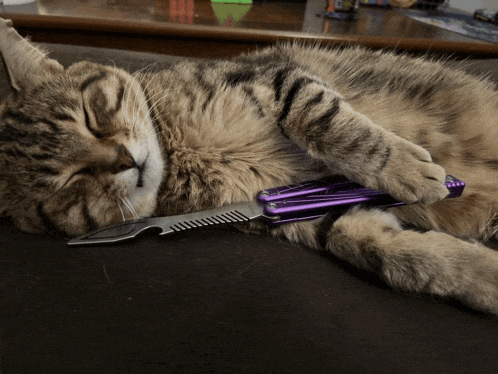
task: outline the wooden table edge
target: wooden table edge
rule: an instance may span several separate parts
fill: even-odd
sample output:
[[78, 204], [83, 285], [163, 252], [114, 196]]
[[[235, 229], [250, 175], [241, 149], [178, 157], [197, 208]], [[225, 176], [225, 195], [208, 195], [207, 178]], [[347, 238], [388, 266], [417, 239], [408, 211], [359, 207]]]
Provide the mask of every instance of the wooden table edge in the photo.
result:
[[362, 45], [375, 48], [390, 48], [399, 50], [418, 51], [429, 51], [452, 54], [457, 54], [498, 56], [498, 44], [478, 42], [474, 43], [449, 41], [433, 39], [381, 37], [375, 36], [306, 34], [302, 32], [295, 32], [232, 28], [215, 26], [187, 25], [149, 21], [117, 20], [106, 18], [91, 18], [45, 15], [37, 15], [6, 13], [0, 13], [0, 17], [13, 20], [15, 27], [21, 30], [28, 30], [32, 34], [36, 34], [36, 30], [62, 34], [66, 33], [114, 35], [141, 38], [172, 38], [191, 39], [207, 41], [226, 41], [232, 43], [245, 43], [268, 44], [285, 41], [296, 41], [307, 44], [318, 43], [325, 45], [341, 45], [345, 44]]

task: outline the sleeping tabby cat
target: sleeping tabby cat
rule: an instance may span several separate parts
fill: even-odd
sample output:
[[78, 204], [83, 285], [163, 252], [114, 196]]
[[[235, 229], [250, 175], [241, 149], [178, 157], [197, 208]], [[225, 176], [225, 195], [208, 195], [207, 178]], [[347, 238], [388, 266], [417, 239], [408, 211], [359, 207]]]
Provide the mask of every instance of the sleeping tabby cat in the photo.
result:
[[[498, 313], [498, 253], [473, 240], [497, 237], [498, 190], [498, 94], [493, 83], [450, 68], [443, 63], [384, 52], [374, 52], [359, 48], [330, 49], [292, 45], [274, 47], [228, 61], [193, 62], [187, 60], [159, 73], [139, 72], [131, 75], [117, 68], [84, 61], [65, 68], [16, 34], [10, 21], [0, 20], [0, 47], [14, 91], [0, 106], [0, 215], [7, 216], [22, 230], [39, 233], [57, 231], [69, 235], [81, 234], [93, 228], [133, 217], [178, 214], [253, 199], [259, 190], [338, 173], [369, 187], [387, 190], [391, 195], [412, 205], [387, 211], [354, 209], [333, 222], [325, 219], [266, 228], [261, 224], [242, 227], [246, 230], [266, 231], [331, 253], [363, 269], [377, 273], [394, 288], [456, 298], [479, 310]], [[447, 172], [469, 183], [462, 198], [441, 200], [448, 194], [443, 182]]]

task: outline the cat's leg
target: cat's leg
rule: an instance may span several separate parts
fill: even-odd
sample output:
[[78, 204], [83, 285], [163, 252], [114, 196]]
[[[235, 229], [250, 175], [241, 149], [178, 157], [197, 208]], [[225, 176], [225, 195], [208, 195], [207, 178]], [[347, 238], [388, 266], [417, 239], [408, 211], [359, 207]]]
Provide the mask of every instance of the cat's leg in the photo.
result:
[[481, 240], [498, 239], [498, 202], [494, 197], [487, 193], [473, 191], [472, 184], [466, 188], [462, 197], [451, 199], [445, 199], [428, 206], [418, 204], [414, 204], [402, 207], [398, 207], [390, 210], [398, 219], [404, 225], [408, 225], [425, 230], [432, 230], [444, 232], [454, 236], [466, 239], [474, 239]]
[[428, 293], [435, 295], [454, 298], [478, 310], [498, 314], [498, 253], [478, 243], [471, 243], [441, 232], [431, 231], [423, 233], [403, 229], [393, 214], [372, 210], [374, 211], [357, 211], [344, 215], [335, 222], [327, 233], [326, 249], [338, 257], [360, 268], [377, 273], [391, 286], [404, 291]]
[[306, 244], [307, 246], [326, 251], [356, 267], [376, 274], [393, 288], [404, 291], [430, 294], [446, 298], [454, 298], [477, 310], [498, 314], [498, 253], [478, 243], [471, 243], [441, 232], [429, 231], [424, 233], [404, 229], [393, 214], [376, 210], [352, 210], [335, 221], [324, 219], [284, 225], [271, 229], [272, 234], [282, 236], [292, 241]]
[[323, 161], [335, 171], [368, 187], [387, 190], [397, 199], [410, 203], [418, 201], [432, 203], [445, 197], [448, 192], [444, 185], [445, 173], [443, 168], [433, 163], [430, 154], [422, 148], [378, 126], [365, 116], [355, 110], [333, 90], [316, 80], [294, 73], [293, 77], [281, 78], [276, 113], [277, 123], [283, 134], [308, 151], [311, 156]]

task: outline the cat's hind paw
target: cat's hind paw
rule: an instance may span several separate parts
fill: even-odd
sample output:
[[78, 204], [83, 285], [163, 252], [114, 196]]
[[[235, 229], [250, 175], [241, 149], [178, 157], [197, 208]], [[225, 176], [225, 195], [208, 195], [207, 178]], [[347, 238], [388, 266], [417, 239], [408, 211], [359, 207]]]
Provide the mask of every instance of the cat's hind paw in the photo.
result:
[[327, 249], [338, 257], [360, 268], [377, 273], [387, 284], [396, 289], [409, 292], [427, 293], [445, 298], [454, 298], [477, 310], [498, 315], [498, 253], [482, 244], [468, 242], [441, 232], [431, 231], [424, 233], [402, 229], [395, 216], [389, 213], [377, 211], [354, 210], [342, 216], [334, 223], [327, 239]]

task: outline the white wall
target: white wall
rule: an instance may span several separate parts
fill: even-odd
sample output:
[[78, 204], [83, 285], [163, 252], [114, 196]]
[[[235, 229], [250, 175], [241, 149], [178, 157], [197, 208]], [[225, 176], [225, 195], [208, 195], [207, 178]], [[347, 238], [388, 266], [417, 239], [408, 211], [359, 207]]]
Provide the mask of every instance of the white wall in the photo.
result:
[[449, 4], [451, 7], [461, 9], [473, 13], [477, 9], [487, 8], [489, 9], [498, 8], [498, 0], [449, 0]]

